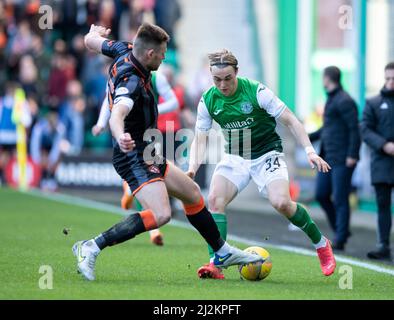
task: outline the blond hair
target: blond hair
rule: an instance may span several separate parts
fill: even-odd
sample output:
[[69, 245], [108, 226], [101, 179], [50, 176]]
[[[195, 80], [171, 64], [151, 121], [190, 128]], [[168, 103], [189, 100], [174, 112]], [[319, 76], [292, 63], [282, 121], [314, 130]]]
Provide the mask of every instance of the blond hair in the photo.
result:
[[211, 67], [214, 66], [221, 68], [228, 66], [233, 66], [236, 71], [238, 68], [238, 61], [236, 57], [235, 57], [233, 53], [226, 49], [223, 49], [220, 51], [208, 54], [208, 57], [210, 64]]

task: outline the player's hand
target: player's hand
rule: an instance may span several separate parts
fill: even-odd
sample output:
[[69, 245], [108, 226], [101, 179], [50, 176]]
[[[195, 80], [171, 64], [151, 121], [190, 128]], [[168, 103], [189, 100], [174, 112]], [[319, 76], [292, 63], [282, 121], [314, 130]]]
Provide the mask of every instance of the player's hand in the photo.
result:
[[98, 125], [95, 125], [93, 126], [91, 131], [93, 136], [95, 136], [95, 137], [100, 135], [104, 130], [104, 128]]
[[192, 179], [194, 179], [196, 174], [194, 171], [190, 170], [189, 169], [186, 173], [186, 175], [190, 177]]
[[108, 37], [111, 32], [111, 29], [108, 29], [102, 26], [100, 26], [92, 24], [90, 28], [89, 33], [94, 34], [96, 34], [102, 37]]
[[387, 142], [383, 147], [383, 151], [387, 154], [391, 156], [394, 156], [394, 142]]
[[130, 152], [134, 149], [136, 145], [134, 140], [131, 137], [129, 133], [122, 133], [124, 134], [120, 135], [118, 139], [117, 139], [120, 149], [125, 153]]
[[357, 159], [349, 157], [347, 157], [346, 160], [346, 166], [350, 168], [354, 168], [352, 167], [356, 166], [357, 162]]
[[314, 152], [310, 152], [312, 153], [308, 153], [307, 157], [312, 169], [314, 169], [316, 166], [318, 170], [320, 172], [327, 173], [331, 168], [327, 162], [325, 161], [319, 156]]

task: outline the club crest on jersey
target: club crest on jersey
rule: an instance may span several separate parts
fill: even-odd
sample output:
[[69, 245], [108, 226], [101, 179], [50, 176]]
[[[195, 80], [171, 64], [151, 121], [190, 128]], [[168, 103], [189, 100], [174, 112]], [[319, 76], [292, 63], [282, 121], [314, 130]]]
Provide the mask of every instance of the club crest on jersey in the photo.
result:
[[129, 93], [129, 90], [125, 87], [119, 87], [121, 88], [117, 88], [115, 92], [115, 95], [124, 95]]
[[158, 167], [154, 165], [150, 165], [148, 168], [149, 171], [153, 173], [158, 173], [156, 174], [160, 173], [160, 171]]
[[253, 109], [253, 105], [249, 102], [243, 102], [241, 105], [241, 110], [244, 114], [248, 114], [252, 113]]

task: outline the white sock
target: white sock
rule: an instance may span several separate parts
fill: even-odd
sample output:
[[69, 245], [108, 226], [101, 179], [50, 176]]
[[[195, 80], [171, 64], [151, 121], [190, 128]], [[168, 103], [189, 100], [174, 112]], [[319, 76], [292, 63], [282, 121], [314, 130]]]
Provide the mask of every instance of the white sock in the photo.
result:
[[219, 256], [224, 256], [230, 252], [231, 247], [226, 241], [223, 246], [216, 252]]
[[327, 242], [325, 241], [327, 240], [323, 235], [321, 239], [317, 244], [314, 244], [315, 249], [318, 249], [326, 246]]
[[101, 251], [99, 247], [97, 245], [95, 241], [95, 239], [92, 239], [88, 241], [85, 244], [89, 249], [90, 250], [95, 253], [97, 254]]

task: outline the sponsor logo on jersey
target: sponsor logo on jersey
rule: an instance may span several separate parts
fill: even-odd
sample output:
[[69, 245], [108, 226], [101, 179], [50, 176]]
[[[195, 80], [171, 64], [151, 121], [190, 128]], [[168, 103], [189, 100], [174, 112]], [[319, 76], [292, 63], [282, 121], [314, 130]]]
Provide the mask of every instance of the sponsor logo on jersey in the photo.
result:
[[249, 102], [243, 102], [241, 105], [241, 111], [245, 114], [250, 114], [253, 110], [253, 105]]
[[214, 115], [218, 115], [223, 111], [221, 108], [220, 110], [216, 110], [212, 113], [214, 113]]
[[227, 123], [222, 127], [225, 129], [240, 129], [248, 127], [254, 122], [254, 118], [250, 117], [243, 121], [235, 121]]

